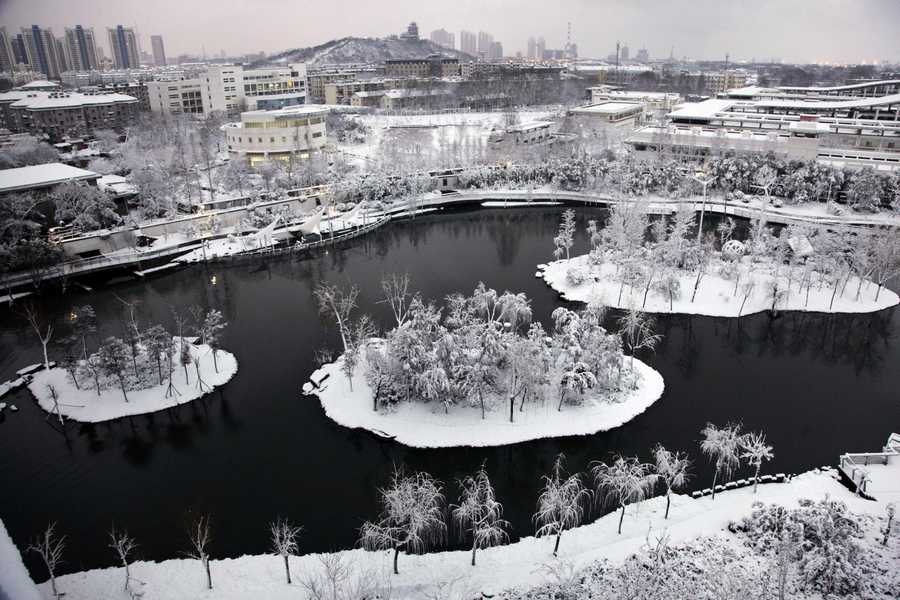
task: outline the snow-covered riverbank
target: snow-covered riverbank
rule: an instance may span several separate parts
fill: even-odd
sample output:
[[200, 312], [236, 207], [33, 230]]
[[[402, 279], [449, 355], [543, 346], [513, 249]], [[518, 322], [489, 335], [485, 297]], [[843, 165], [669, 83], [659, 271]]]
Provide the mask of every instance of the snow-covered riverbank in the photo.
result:
[[[131, 575], [144, 583], [145, 597], [160, 600], [188, 600], [198, 598], [225, 600], [260, 598], [287, 600], [304, 596], [303, 580], [323, 574], [323, 559], [335, 560], [340, 555], [349, 569], [348, 579], [364, 578], [370, 583], [384, 584], [396, 599], [439, 597], [451, 600], [476, 597], [479, 591], [492, 595], [509, 588], [536, 587], [552, 577], [546, 567], [552, 564], [578, 570], [604, 558], [616, 564], [665, 533], [671, 545], [710, 535], [720, 536], [725, 543], [739, 545], [744, 542], [726, 530], [729, 523], [750, 515], [755, 501], [795, 508], [799, 499], [821, 500], [827, 497], [847, 503], [851, 511], [882, 518], [886, 501], [871, 502], [855, 496], [837, 481], [835, 471], [805, 473], [786, 483], [762, 484], [755, 495], [752, 487], [720, 492], [715, 499], [673, 495], [669, 519], [664, 519], [666, 500], [661, 496], [627, 508], [621, 536], [616, 533], [619, 514], [614, 512], [586, 525], [563, 533], [558, 560], [552, 557], [554, 538], [525, 537], [516, 543], [478, 551], [477, 566], [469, 567], [470, 551], [452, 551], [400, 557], [400, 575], [391, 575], [391, 553], [351, 550], [329, 555], [307, 555], [290, 558], [294, 584], [286, 585], [282, 558], [270, 554], [211, 561], [214, 590], [205, 590], [205, 574], [197, 560], [176, 559], [159, 562], [134, 562]], [[117, 600], [123, 597], [124, 574], [122, 568], [108, 568], [66, 575], [57, 579], [60, 590], [65, 592], [67, 600]], [[45, 597], [50, 598], [48, 583], [40, 584]]]
[[[560, 411], [552, 398], [540, 405], [528, 404], [522, 412], [516, 404], [513, 413], [514, 422], [509, 421], [509, 404], [498, 405], [482, 419], [479, 407], [453, 407], [447, 415], [441, 407], [419, 402], [403, 403], [391, 411], [373, 410], [373, 394], [364, 377], [365, 361], [361, 361], [353, 380], [352, 389], [339, 360], [333, 363], [326, 364], [311, 376], [312, 381], [321, 382], [319, 389], [309, 383], [303, 390], [318, 397], [328, 417], [345, 427], [366, 429], [383, 437], [391, 438], [407, 446], [430, 448], [465, 446], [484, 447], [512, 444], [535, 439], [592, 434], [618, 427], [640, 415], [662, 396], [664, 389], [663, 376], [640, 360], [634, 360], [634, 368], [639, 382], [637, 387], [610, 398], [589, 398], [580, 406], [565, 405]], [[625, 369], [630, 368], [631, 358], [625, 357]]]
[[[36, 372], [28, 388], [43, 409], [55, 415], [59, 411], [63, 416], [81, 422], [98, 422], [164, 410], [199, 398], [227, 382], [237, 373], [238, 365], [235, 355], [223, 350], [217, 350], [214, 362], [212, 350], [209, 346], [201, 344], [195, 345], [187, 344], [192, 360], [197, 359], [199, 363], [187, 365], [187, 375], [184, 369], [176, 366], [172, 380], [175, 391], [168, 395], [169, 382], [166, 377], [161, 385], [127, 391], [128, 401], [124, 399], [122, 390], [113, 381], [103, 387], [99, 396], [91, 380], [79, 381], [80, 389], [75, 384], [67, 371], [59, 367]], [[54, 401], [49, 386], [53, 387], [58, 399]], [[203, 383], [202, 389], [197, 377], [198, 370]]]
[[[538, 274], [566, 300], [583, 302], [596, 301], [614, 308], [638, 308], [647, 312], [735, 317], [770, 310], [773, 306], [772, 284], [775, 278], [771, 268], [754, 266], [737, 283], [721, 276], [714, 264], [702, 278], [693, 302], [691, 298], [697, 276], [696, 272], [677, 272], [679, 293], [672, 297], [651, 285], [644, 304], [645, 285], [623, 286], [616, 279], [617, 266], [610, 262], [599, 265], [591, 265], [588, 254], [566, 259], [538, 266]], [[774, 306], [778, 311], [799, 311], [833, 313], [868, 313], [890, 308], [900, 303], [900, 296], [886, 288], [879, 289], [875, 283], [864, 281], [857, 299], [858, 278], [854, 276], [833, 297], [834, 285], [812, 285], [801, 290], [798, 279], [790, 283], [783, 274], [779, 278], [782, 292]], [[572, 268], [586, 275], [582, 283], [574, 285], [568, 275]], [[744, 287], [752, 281], [752, 288]]]

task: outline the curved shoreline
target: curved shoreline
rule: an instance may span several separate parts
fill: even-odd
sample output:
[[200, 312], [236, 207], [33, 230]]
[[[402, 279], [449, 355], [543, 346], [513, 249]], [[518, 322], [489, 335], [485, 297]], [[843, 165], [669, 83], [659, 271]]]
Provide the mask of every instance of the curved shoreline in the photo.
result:
[[[307, 383], [304, 387], [304, 394], [317, 396], [327, 417], [338, 424], [351, 429], [362, 429], [407, 446], [419, 448], [484, 447], [502, 446], [540, 439], [590, 435], [616, 428], [636, 418], [662, 397], [665, 387], [661, 374], [638, 359], [634, 359], [634, 369], [640, 376], [640, 384], [636, 389], [618, 393], [625, 397], [617, 402], [588, 398], [582, 406], [565, 406], [559, 412], [554, 398], [539, 406], [530, 405], [523, 413], [516, 407], [514, 414], [515, 421], [510, 424], [508, 407], [505, 403], [488, 412], [483, 421], [479, 407], [455, 407], [447, 414], [433, 406], [421, 403], [402, 403], [389, 412], [373, 410], [372, 392], [364, 378], [365, 361], [361, 360], [353, 379], [353, 390], [341, 369], [342, 357], [333, 362], [324, 365], [310, 376], [318, 385]], [[631, 357], [625, 356], [625, 369], [630, 367]]]

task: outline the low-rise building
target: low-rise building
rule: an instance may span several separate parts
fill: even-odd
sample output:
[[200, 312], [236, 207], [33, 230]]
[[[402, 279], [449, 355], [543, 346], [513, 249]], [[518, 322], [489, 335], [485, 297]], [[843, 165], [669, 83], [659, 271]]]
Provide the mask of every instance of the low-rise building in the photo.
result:
[[407, 59], [393, 59], [385, 61], [385, 77], [436, 78], [460, 76], [460, 64], [458, 58], [443, 56], [439, 54], [433, 54], [425, 58]]
[[75, 181], [95, 185], [102, 175], [94, 172], [60, 163], [48, 163], [39, 165], [0, 170], [0, 196], [11, 193], [46, 192], [61, 184]]
[[152, 112], [164, 114], [189, 114], [204, 115], [203, 88], [199, 79], [178, 79], [180, 80], [152, 81], [147, 83], [147, 88], [150, 108]]
[[414, 88], [412, 89], [394, 89], [386, 90], [381, 97], [381, 108], [387, 110], [398, 110], [428, 108], [434, 106], [452, 94], [449, 90], [442, 88], [428, 89]]
[[306, 156], [315, 151], [321, 150], [326, 145], [326, 123], [327, 107], [315, 105], [304, 105], [266, 111], [249, 111], [241, 113], [241, 121], [227, 124], [222, 127], [226, 140], [227, 147], [230, 154], [245, 156], [252, 164], [273, 159], [285, 160], [292, 155]]
[[546, 121], [537, 121], [511, 126], [506, 128], [505, 132], [492, 135], [491, 142], [504, 142], [508, 141], [514, 144], [523, 144], [528, 145], [539, 144], [548, 141], [552, 138], [552, 129], [554, 123]]
[[640, 124], [643, 120], [645, 112], [645, 107], [643, 103], [608, 101], [576, 108], [569, 110], [571, 116], [588, 119], [593, 124], [604, 126], [625, 127], [632, 128]]
[[139, 111], [139, 101], [135, 97], [117, 93], [41, 92], [30, 92], [18, 90], [0, 94], [0, 126], [14, 132], [25, 132], [47, 136], [54, 141], [69, 136], [91, 135], [95, 129], [122, 129], [135, 120]]
[[377, 79], [363, 79], [333, 82], [324, 85], [324, 91], [325, 104], [334, 105], [352, 105], [352, 99], [354, 95], [359, 92], [384, 92], [385, 90], [397, 87], [401, 81], [379, 78]]

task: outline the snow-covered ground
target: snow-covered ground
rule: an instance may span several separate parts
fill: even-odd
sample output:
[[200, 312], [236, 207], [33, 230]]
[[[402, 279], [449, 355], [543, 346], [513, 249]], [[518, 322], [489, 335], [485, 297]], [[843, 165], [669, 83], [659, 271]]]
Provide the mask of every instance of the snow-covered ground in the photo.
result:
[[[755, 495], [751, 486], [697, 499], [674, 494], [668, 521], [663, 518], [667, 501], [661, 496], [627, 508], [621, 535], [617, 534], [618, 513], [611, 513], [587, 525], [563, 533], [558, 560], [552, 557], [554, 538], [525, 537], [516, 543], [479, 551], [475, 568], [469, 565], [470, 551], [443, 552], [412, 556], [400, 555], [398, 575], [390, 575], [392, 553], [351, 550], [340, 553], [351, 568], [351, 575], [389, 586], [394, 599], [440, 598], [450, 600], [477, 598], [477, 593], [495, 594], [505, 589], [539, 586], [550, 578], [545, 566], [557, 563], [577, 570], [603, 558], [617, 564], [665, 533], [673, 545], [703, 536], [717, 535], [730, 544], [741, 545], [742, 541], [725, 529], [729, 523], [750, 515], [755, 501], [796, 508], [798, 499], [822, 500], [827, 497], [847, 503], [852, 512], [880, 517], [885, 513], [885, 501], [869, 501], [855, 496], [837, 481], [834, 471], [814, 472], [797, 476], [788, 483], [764, 484]], [[308, 555], [290, 558], [295, 584], [285, 583], [283, 561], [279, 556], [263, 555], [211, 561], [214, 590], [205, 590], [205, 576], [198, 560], [177, 559], [160, 562], [139, 562], [132, 565], [132, 576], [144, 583], [145, 598], [157, 600], [181, 600], [202, 599], [232, 600], [254, 598], [285, 600], [305, 597], [301, 580], [322, 573], [322, 555]], [[66, 592], [66, 600], [117, 600], [123, 598], [124, 574], [122, 568], [107, 568], [58, 577], [59, 590]], [[42, 583], [41, 589], [49, 599], [49, 584]], [[894, 480], [894, 489], [900, 489], [900, 480]]]
[[59, 367], [37, 372], [28, 388], [43, 409], [56, 415], [56, 406], [47, 385], [52, 385], [57, 393], [60, 413], [66, 417], [81, 422], [98, 422], [164, 410], [199, 398], [227, 382], [237, 373], [238, 363], [233, 354], [219, 349], [216, 355], [217, 373], [211, 349], [208, 345], [188, 345], [191, 356], [199, 359], [199, 369], [204, 385], [202, 391], [198, 384], [196, 367], [192, 364], [187, 367], [188, 382], [186, 383], [184, 370], [177, 365], [173, 374], [173, 386], [180, 393], [167, 396], [168, 380], [164, 380], [163, 384], [143, 389], [128, 391], [128, 402], [124, 399], [122, 390], [114, 383], [103, 389], [99, 397], [90, 380], [81, 380], [81, 389], [76, 388], [68, 372]]
[[[614, 308], [635, 308], [654, 313], [671, 313], [734, 317], [765, 311], [772, 307], [771, 283], [775, 279], [772, 269], [759, 264], [750, 265], [753, 270], [751, 274], [744, 273], [735, 292], [735, 282], [721, 276], [714, 262], [701, 280], [694, 302], [691, 297], [696, 278], [696, 272], [679, 272], [680, 295], [671, 302], [667, 294], [651, 288], [644, 305], [644, 286], [639, 284], [634, 287], [625, 286], [620, 300], [620, 282], [615, 278], [616, 266], [609, 261], [599, 266], [590, 264], [589, 254], [537, 266], [547, 283], [567, 300], [584, 302], [597, 301]], [[857, 299], [858, 278], [852, 275], [843, 293], [838, 292], [831, 306], [833, 286], [813, 284], [807, 299], [806, 286], [800, 291], [797, 274], [790, 290], [776, 303], [776, 309], [831, 313], [861, 313], [874, 312], [900, 304], [900, 297], [885, 287], [878, 292], [877, 284], [865, 282]], [[579, 285], [573, 285], [566, 276], [572, 267], [591, 274]], [[752, 278], [756, 282], [744, 302], [744, 284]], [[787, 280], [782, 276], [782, 288], [787, 290]]]
[[[581, 406], [566, 405], [558, 411], [556, 401], [550, 398], [541, 405], [529, 404], [520, 413], [518, 404], [514, 410], [514, 422], [509, 422], [509, 403], [497, 404], [482, 421], [480, 407], [454, 407], [445, 415], [443, 408], [420, 402], [403, 403], [388, 412], [373, 409], [373, 394], [364, 377], [365, 359], [361, 359], [353, 378], [352, 390], [346, 375], [341, 371], [342, 358], [335, 362], [327, 364], [312, 374], [311, 380], [321, 383], [319, 389], [308, 383], [304, 388], [305, 392], [318, 396], [328, 417], [345, 427], [365, 429], [408, 446], [428, 448], [466, 446], [475, 447], [497, 446], [544, 438], [593, 434], [620, 426], [642, 413], [662, 396], [664, 389], [663, 376], [640, 360], [634, 359], [634, 368], [639, 382], [638, 387], [611, 398], [587, 398]], [[630, 368], [631, 359], [626, 357], [626, 368]]]
[[30, 577], [24, 564], [20, 553], [10, 537], [2, 521], [0, 521], [0, 597], [4, 600], [40, 600], [44, 597]]

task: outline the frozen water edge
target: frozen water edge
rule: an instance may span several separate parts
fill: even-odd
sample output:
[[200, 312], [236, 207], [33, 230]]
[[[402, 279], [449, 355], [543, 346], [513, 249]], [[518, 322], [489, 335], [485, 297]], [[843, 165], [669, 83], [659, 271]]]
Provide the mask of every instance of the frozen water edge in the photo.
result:
[[59, 410], [63, 416], [76, 421], [93, 423], [160, 411], [198, 399], [227, 382], [238, 372], [238, 362], [232, 353], [219, 349], [216, 354], [217, 372], [214, 363], [211, 349], [207, 344], [188, 345], [192, 356], [198, 358], [200, 373], [205, 385], [202, 391], [198, 388], [196, 367], [192, 364], [188, 366], [189, 382], [185, 383], [184, 371], [176, 365], [173, 375], [174, 387], [181, 393], [167, 397], [168, 379], [164, 380], [163, 384], [140, 390], [128, 391], [128, 403], [124, 400], [121, 389], [115, 386], [106, 389], [98, 396], [90, 381], [80, 381], [81, 389], [76, 388], [67, 372], [59, 367], [37, 372], [28, 388], [39, 404], [45, 411], [55, 414], [56, 409], [47, 384], [53, 385], [59, 398]]
[[[526, 405], [524, 412], [516, 405], [513, 412], [514, 422], [509, 422], [509, 404], [501, 403], [488, 412], [482, 421], [480, 407], [452, 407], [447, 415], [442, 408], [419, 402], [404, 403], [389, 412], [373, 410], [373, 394], [364, 377], [365, 361], [361, 359], [354, 375], [352, 389], [346, 375], [341, 371], [342, 359], [325, 365], [311, 375], [312, 382], [321, 382], [321, 387], [304, 386], [304, 392], [318, 396], [326, 415], [338, 424], [351, 428], [361, 428], [411, 447], [428, 448], [498, 446], [545, 438], [593, 434], [618, 427], [640, 415], [663, 395], [664, 383], [661, 374], [638, 359], [633, 362], [639, 383], [636, 389], [621, 392], [610, 401], [587, 398], [582, 406], [566, 405], [559, 411], [555, 399], [549, 399], [542, 405]], [[625, 370], [631, 367], [631, 357], [625, 357]]]
[[[356, 549], [341, 552], [353, 573], [390, 584], [392, 598], [403, 599], [431, 597], [425, 593], [438, 591], [443, 582], [457, 582], [468, 590], [490, 594], [497, 594], [505, 589], [535, 587], [548, 579], [545, 565], [564, 564], [578, 570], [604, 558], [617, 565], [660, 535], [668, 535], [670, 544], [684, 543], [701, 536], [717, 535], [737, 547], [744, 542], [726, 530], [728, 524], [750, 515], [755, 501], [796, 508], [798, 499], [822, 500], [828, 498], [845, 502], [856, 514], [883, 515], [886, 503], [868, 501], [856, 496], [837, 481], [833, 472], [815, 471], [795, 477], [789, 482], [761, 485], [755, 495], [752, 487], [720, 492], [713, 501], [710, 497], [695, 499], [674, 493], [669, 518], [664, 520], [666, 501], [662, 495], [627, 507], [622, 534], [616, 534], [619, 515], [615, 511], [590, 523], [563, 533], [558, 560], [552, 557], [554, 537], [524, 537], [515, 543], [478, 551], [476, 567], [469, 566], [469, 550], [436, 552], [420, 555], [401, 555], [399, 562], [400, 575], [391, 575], [391, 555], [390, 551], [372, 552]], [[142, 561], [131, 564], [132, 576], [144, 583], [145, 596], [161, 600], [266, 598], [272, 600], [296, 599], [304, 591], [299, 581], [313, 573], [322, 573], [321, 555], [311, 554], [290, 558], [293, 585], [285, 584], [283, 561], [279, 556], [268, 554], [210, 561], [214, 590], [205, 590], [205, 576], [198, 560], [174, 559], [160, 562]], [[57, 581], [67, 600], [110, 600], [123, 598], [124, 569], [113, 567], [61, 576]], [[39, 585], [46, 598], [50, 598], [49, 582]]]
[[[619, 282], [611, 280], [615, 265], [606, 261], [598, 271], [589, 262], [589, 255], [581, 255], [569, 259], [559, 260], [538, 267], [544, 280], [566, 300], [585, 302], [596, 301], [613, 308], [637, 307], [646, 312], [664, 314], [692, 314], [710, 316], [737, 317], [770, 310], [772, 302], [768, 289], [772, 276], [764, 271], [756, 276], [757, 282], [741, 311], [743, 298], [741, 290], [734, 294], [734, 282], [724, 279], [711, 269], [704, 276], [698, 288], [696, 299], [691, 303], [691, 294], [697, 273], [681, 273], [680, 278], [681, 298], [675, 298], [670, 309], [669, 299], [651, 287], [645, 307], [643, 303], [643, 288], [634, 289], [626, 286], [619, 302]], [[831, 307], [832, 288], [812, 288], [807, 302], [805, 290], [801, 293], [795, 284], [788, 296], [776, 305], [777, 311], [795, 311], [833, 313], [869, 313], [896, 306], [900, 301], [896, 293], [883, 287], [875, 300], [877, 284], [864, 281], [858, 301], [855, 293], [859, 279], [853, 276], [846, 286], [846, 293], [836, 296]], [[581, 285], [572, 285], [567, 278], [567, 271], [572, 267], [583, 269], [586, 274], [591, 267], [590, 275]]]

